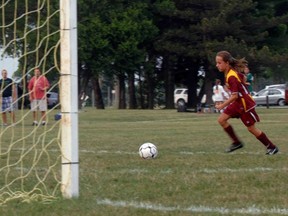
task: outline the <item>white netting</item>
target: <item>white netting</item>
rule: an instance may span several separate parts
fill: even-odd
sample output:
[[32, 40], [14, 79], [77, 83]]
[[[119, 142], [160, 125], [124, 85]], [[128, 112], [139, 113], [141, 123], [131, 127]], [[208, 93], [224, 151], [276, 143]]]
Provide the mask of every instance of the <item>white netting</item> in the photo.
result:
[[[10, 79], [15, 69], [15, 62], [19, 64], [16, 66], [17, 70], [12, 76], [17, 83], [18, 97], [15, 103], [17, 110], [15, 111], [16, 117], [16, 121], [13, 125], [7, 112], [8, 126], [3, 126], [1, 120], [0, 135], [0, 205], [10, 200], [18, 199], [29, 202], [35, 200], [49, 201], [60, 195], [61, 168], [60, 121], [54, 121], [54, 115], [60, 111], [53, 103], [47, 113], [47, 125], [32, 126], [33, 120], [29, 105], [27, 86], [28, 81], [34, 74], [34, 69], [39, 68], [50, 82], [51, 86], [47, 93], [52, 92], [59, 93], [59, 70], [58, 66], [59, 58], [60, 31], [59, 26], [59, 1], [41, 0], [3, 0], [0, 4], [1, 21], [0, 26], [0, 50], [1, 54], [0, 65], [0, 69], [7, 69]], [[41, 123], [40, 112], [37, 117]]]

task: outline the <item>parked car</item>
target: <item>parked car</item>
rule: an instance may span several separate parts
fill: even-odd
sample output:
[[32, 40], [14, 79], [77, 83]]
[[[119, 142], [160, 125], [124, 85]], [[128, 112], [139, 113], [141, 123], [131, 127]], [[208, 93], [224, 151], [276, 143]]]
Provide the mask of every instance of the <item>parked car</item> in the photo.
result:
[[267, 105], [267, 100], [270, 106], [271, 105], [275, 105], [284, 106], [285, 104], [285, 89], [273, 87], [274, 88], [267, 88], [263, 89], [255, 94], [253, 97], [257, 105]]
[[[178, 106], [179, 105], [184, 105], [188, 103], [188, 89], [186, 88], [176, 88], [174, 91], [174, 103], [177, 108]], [[206, 101], [206, 94], [204, 94], [201, 100], [201, 103], [205, 103]], [[197, 95], [199, 95], [200, 89], [197, 89]]]
[[265, 86], [265, 89], [272, 88], [278, 88], [285, 89], [286, 88], [286, 84], [275, 84], [273, 85], [269, 85]]
[[47, 104], [48, 108], [52, 108], [58, 105], [59, 105], [59, 97], [58, 93], [54, 92], [47, 92]]
[[178, 88], [174, 90], [174, 103], [177, 107], [179, 104], [183, 105], [181, 104], [186, 104], [188, 101], [188, 89], [184, 88]]

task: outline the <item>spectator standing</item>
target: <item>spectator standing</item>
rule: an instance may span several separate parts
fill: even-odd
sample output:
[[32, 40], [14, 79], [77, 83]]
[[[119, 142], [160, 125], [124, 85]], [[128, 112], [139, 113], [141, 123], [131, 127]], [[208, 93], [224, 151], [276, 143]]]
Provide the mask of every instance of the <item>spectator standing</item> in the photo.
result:
[[251, 94], [253, 90], [253, 84], [254, 78], [251, 72], [250, 71], [249, 67], [247, 66], [245, 66], [244, 71], [244, 73], [246, 77], [246, 82], [247, 88], [250, 93]]
[[[216, 79], [215, 84], [213, 87], [213, 99], [216, 107], [216, 105], [218, 105], [222, 104], [226, 98], [225, 91], [222, 85], [221, 86], [221, 81], [220, 79]], [[219, 110], [216, 110], [216, 112], [219, 112]], [[221, 113], [224, 110], [220, 110]]]
[[49, 82], [45, 76], [41, 74], [40, 68], [36, 68], [34, 71], [34, 75], [28, 83], [29, 97], [30, 102], [31, 110], [33, 113], [33, 124], [31, 124], [35, 126], [38, 125], [38, 115], [37, 111], [39, 110], [41, 113], [41, 118], [42, 122], [41, 123], [42, 125], [46, 125], [46, 120], [47, 102], [46, 93], [50, 86]]
[[10, 112], [11, 116], [12, 124], [13, 126], [15, 123], [15, 116], [13, 103], [16, 99], [16, 90], [15, 85], [12, 79], [10, 78], [8, 78], [8, 74], [6, 69], [3, 69], [2, 72], [2, 78], [0, 81], [1, 90], [2, 104], [2, 120], [3, 126], [7, 126], [8, 125], [7, 121], [7, 117], [6, 112]]

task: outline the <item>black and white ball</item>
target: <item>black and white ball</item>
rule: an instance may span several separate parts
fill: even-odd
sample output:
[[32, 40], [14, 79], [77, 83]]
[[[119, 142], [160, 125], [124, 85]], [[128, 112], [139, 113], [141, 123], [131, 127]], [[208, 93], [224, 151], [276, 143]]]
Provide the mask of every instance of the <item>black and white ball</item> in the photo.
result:
[[157, 147], [153, 144], [148, 142], [143, 144], [142, 144], [139, 149], [139, 154], [141, 158], [146, 159], [153, 159], [157, 157], [158, 153]]

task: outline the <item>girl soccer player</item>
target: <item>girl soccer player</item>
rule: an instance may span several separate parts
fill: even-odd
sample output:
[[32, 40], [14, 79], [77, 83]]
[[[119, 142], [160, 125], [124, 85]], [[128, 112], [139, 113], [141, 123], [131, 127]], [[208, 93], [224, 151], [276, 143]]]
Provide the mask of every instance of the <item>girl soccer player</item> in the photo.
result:
[[259, 117], [255, 110], [256, 104], [250, 94], [246, 87], [243, 74], [238, 72], [242, 70], [247, 64], [247, 62], [244, 58], [242, 59], [237, 59], [233, 58], [229, 52], [225, 51], [219, 51], [216, 56], [216, 66], [219, 71], [224, 73], [225, 77], [225, 81], [227, 86], [231, 92], [231, 97], [223, 103], [215, 106], [216, 109], [221, 110], [226, 107], [223, 113], [222, 112], [218, 119], [218, 122], [233, 141], [232, 145], [225, 152], [231, 152], [243, 147], [243, 145], [236, 134], [232, 126], [227, 122], [231, 118], [240, 118], [250, 133], [251, 133], [266, 147], [267, 151], [266, 155], [272, 155], [277, 153], [278, 149], [260, 129], [256, 128], [255, 123], [260, 121]]

